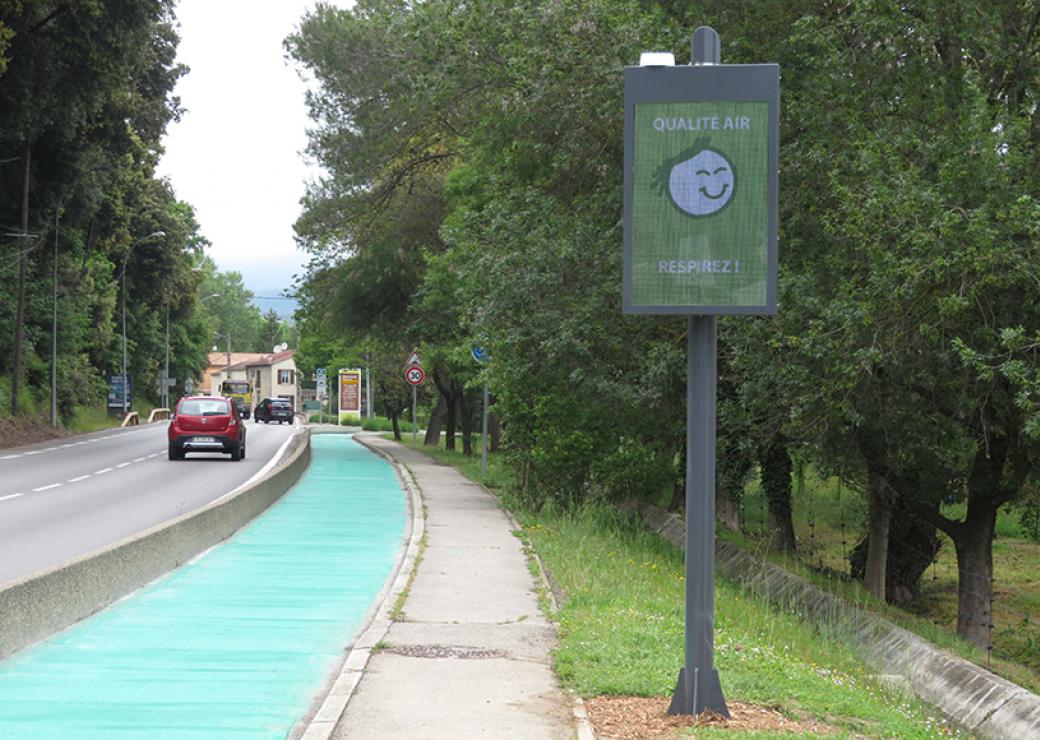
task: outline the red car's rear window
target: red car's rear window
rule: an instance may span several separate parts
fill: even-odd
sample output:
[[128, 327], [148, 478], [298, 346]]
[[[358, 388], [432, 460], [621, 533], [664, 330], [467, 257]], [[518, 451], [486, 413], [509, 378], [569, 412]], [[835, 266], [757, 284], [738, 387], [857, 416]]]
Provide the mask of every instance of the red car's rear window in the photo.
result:
[[190, 416], [205, 416], [228, 415], [231, 413], [228, 402], [224, 400], [214, 399], [189, 399], [181, 402], [178, 411], [179, 415]]

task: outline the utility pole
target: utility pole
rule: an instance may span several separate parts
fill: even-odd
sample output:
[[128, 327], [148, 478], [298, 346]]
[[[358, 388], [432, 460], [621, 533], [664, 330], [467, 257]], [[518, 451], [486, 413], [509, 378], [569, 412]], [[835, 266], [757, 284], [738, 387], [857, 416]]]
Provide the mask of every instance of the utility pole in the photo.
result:
[[170, 349], [170, 311], [169, 300], [166, 301], [166, 346], [162, 393], [162, 408], [169, 408], [169, 371]]
[[22, 233], [23, 237], [21, 253], [19, 259], [19, 272], [16, 317], [15, 338], [15, 353], [13, 366], [11, 414], [17, 415], [19, 411], [19, 396], [21, 388], [22, 361], [24, 338], [25, 308], [25, 288], [27, 267], [29, 235], [28, 231], [29, 211], [30, 176], [31, 145], [27, 140], [24, 145], [23, 157], [24, 171], [24, 180], [22, 210]]
[[55, 211], [55, 227], [53, 265], [53, 290], [52, 313], [52, 347], [51, 370], [51, 423], [53, 427], [58, 427], [57, 412], [57, 310], [58, 286], [58, 255], [60, 207]]
[[366, 353], [365, 362], [366, 360], [366, 366], [365, 370], [366, 374], [366, 414], [367, 418], [373, 418], [374, 414], [372, 402], [372, 392], [371, 377], [370, 358], [369, 353]]

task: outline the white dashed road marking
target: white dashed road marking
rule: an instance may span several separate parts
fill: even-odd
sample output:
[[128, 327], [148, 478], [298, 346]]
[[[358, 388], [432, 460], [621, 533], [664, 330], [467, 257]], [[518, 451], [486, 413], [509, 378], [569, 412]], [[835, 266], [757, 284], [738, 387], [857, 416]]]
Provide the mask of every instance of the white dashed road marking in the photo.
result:
[[[132, 434], [140, 433], [136, 431], [126, 433], [122, 435], [112, 435], [69, 443], [54, 447], [0, 456], [0, 460], [8, 460], [90, 443], [105, 439], [112, 439]], [[96, 475], [100, 475], [141, 462], [158, 457], [166, 451], [165, 449], [154, 453], [96, 471], [92, 474], [87, 474], [68, 479], [65, 483], [74, 483], [82, 481]], [[43, 492], [65, 485], [61, 483], [54, 483], [32, 489], [32, 492]], [[0, 502], [23, 497], [24, 493], [17, 493], [0, 496]]]

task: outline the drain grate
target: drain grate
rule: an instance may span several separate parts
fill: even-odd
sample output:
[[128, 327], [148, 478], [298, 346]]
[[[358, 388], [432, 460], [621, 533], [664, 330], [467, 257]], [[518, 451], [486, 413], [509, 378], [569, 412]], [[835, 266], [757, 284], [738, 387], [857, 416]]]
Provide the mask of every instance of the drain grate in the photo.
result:
[[467, 646], [425, 645], [404, 645], [388, 647], [385, 651], [408, 657], [444, 659], [485, 659], [506, 657], [506, 653], [501, 650]]

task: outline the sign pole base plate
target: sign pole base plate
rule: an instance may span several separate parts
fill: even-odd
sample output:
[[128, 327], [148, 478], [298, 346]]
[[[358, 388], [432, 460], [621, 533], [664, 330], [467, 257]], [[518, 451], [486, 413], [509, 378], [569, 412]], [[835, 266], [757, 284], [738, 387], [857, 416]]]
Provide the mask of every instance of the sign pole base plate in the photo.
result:
[[704, 711], [710, 711], [726, 718], [730, 716], [723, 694], [717, 670], [704, 671], [694, 668], [692, 682], [687, 683], [686, 668], [681, 668], [673, 698], [667, 712], [670, 715], [698, 715]]

